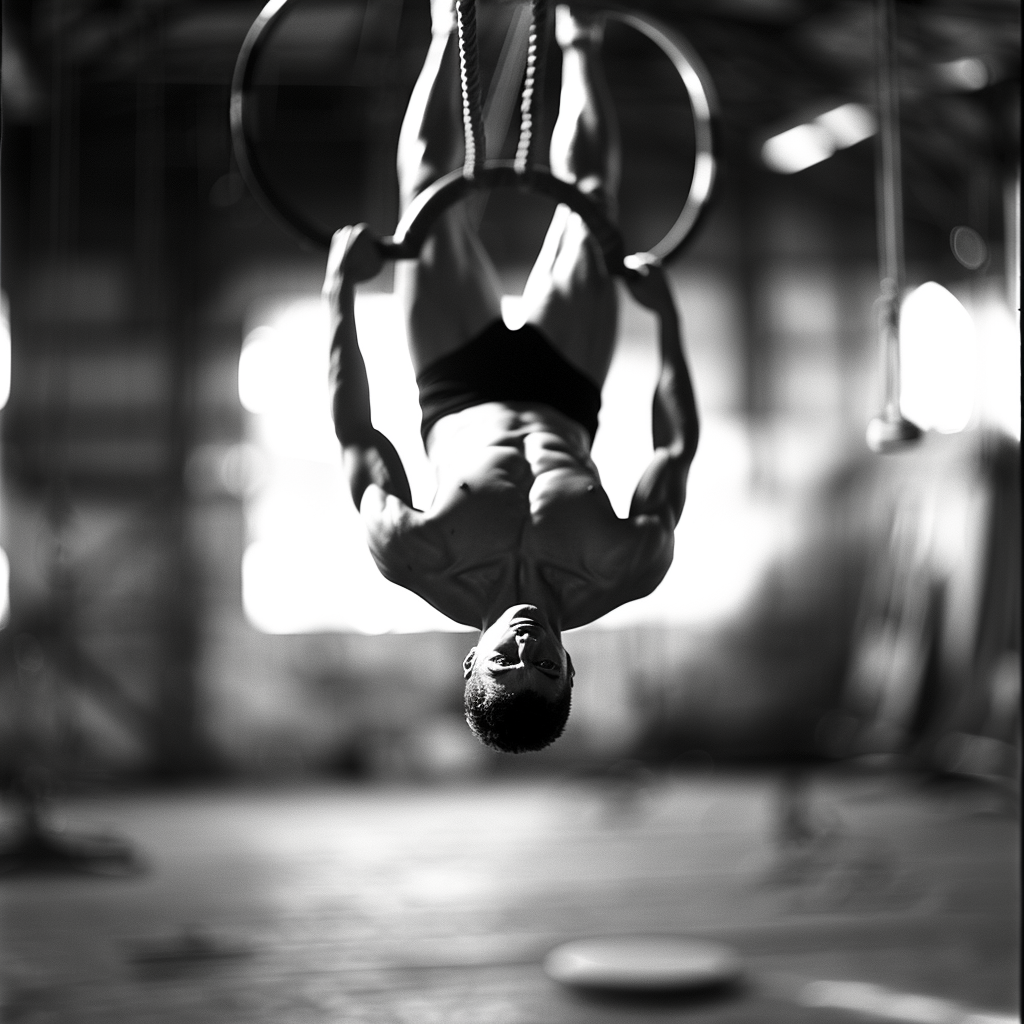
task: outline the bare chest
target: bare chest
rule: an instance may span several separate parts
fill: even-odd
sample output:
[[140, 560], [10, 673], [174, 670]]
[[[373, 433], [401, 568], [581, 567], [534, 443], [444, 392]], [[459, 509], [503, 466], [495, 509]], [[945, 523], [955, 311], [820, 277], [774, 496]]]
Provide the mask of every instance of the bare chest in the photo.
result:
[[520, 592], [553, 573], [566, 572], [586, 578], [600, 573], [617, 520], [593, 466], [557, 452], [539, 450], [532, 452], [498, 445], [446, 468], [439, 476], [439, 487], [428, 518], [442, 539], [451, 559], [452, 572], [465, 578], [478, 576], [481, 586], [494, 586], [500, 578]]

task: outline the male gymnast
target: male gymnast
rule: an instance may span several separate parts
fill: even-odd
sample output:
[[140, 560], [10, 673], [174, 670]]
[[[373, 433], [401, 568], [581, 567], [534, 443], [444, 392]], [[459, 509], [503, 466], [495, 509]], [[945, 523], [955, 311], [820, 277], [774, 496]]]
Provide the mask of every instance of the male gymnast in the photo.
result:
[[[627, 283], [634, 298], [658, 316], [661, 367], [653, 402], [653, 458], [638, 482], [627, 518], [616, 517], [589, 454], [617, 331], [617, 294], [598, 247], [578, 215], [558, 206], [524, 292], [525, 326], [511, 331], [502, 321], [497, 273], [462, 205], [445, 212], [416, 260], [396, 264], [396, 287], [405, 303], [410, 355], [419, 386], [423, 442], [438, 479], [435, 499], [426, 512], [414, 508], [407, 476], [394, 446], [371, 423], [368, 383], [354, 324], [354, 286], [382, 269], [376, 241], [364, 225], [335, 233], [323, 291], [331, 309], [333, 415], [353, 498], [365, 524], [370, 550], [383, 576], [419, 595], [450, 618], [482, 631], [464, 662], [466, 716], [472, 730], [484, 743], [509, 753], [541, 749], [560, 735], [568, 718], [574, 669], [561, 635], [653, 590], [667, 573], [698, 435], [698, 418], [674, 304], [662, 268], [649, 265]], [[610, 100], [597, 60], [603, 22], [559, 8], [556, 12], [556, 39], [563, 53], [560, 107], [551, 142], [551, 170], [615, 214], [620, 157]], [[458, 110], [458, 58], [450, 0], [434, 0], [432, 42], [402, 125], [397, 159], [401, 207], [462, 160], [463, 137]]]

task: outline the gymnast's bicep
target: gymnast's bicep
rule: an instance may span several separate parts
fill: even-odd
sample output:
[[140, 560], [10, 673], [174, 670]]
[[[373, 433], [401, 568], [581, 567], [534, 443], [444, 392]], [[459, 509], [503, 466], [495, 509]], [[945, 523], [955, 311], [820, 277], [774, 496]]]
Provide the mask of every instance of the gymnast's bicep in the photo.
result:
[[621, 574], [620, 585], [627, 600], [633, 600], [648, 595], [660, 584], [672, 562], [674, 551], [674, 530], [667, 516], [649, 514], [634, 514], [624, 521], [627, 538], [621, 549]]

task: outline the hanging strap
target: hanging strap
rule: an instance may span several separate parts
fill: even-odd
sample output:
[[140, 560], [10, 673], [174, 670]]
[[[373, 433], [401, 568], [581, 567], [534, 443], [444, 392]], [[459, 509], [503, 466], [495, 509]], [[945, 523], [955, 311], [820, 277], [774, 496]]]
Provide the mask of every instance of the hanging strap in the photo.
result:
[[455, 4], [460, 68], [460, 79], [462, 98], [462, 113], [465, 136], [465, 157], [463, 173], [469, 179], [475, 178], [485, 159], [485, 136], [481, 102], [476, 12], [475, 0], [456, 0]]
[[[456, 24], [458, 41], [465, 149], [463, 173], [468, 179], [476, 178], [486, 159], [486, 147], [481, 97], [476, 9], [476, 0], [455, 0]], [[521, 122], [520, 133], [514, 165], [517, 174], [525, 174], [533, 167], [535, 143], [538, 136], [543, 105], [543, 80], [546, 63], [548, 37], [547, 26], [548, 0], [531, 0], [531, 21], [527, 46], [527, 55], [520, 101]]]
[[546, 64], [548, 35], [547, 28], [547, 0], [531, 0], [531, 22], [528, 40], [527, 57], [521, 99], [521, 121], [520, 134], [514, 166], [517, 173], [524, 174], [533, 166], [534, 144], [540, 128], [540, 120], [543, 104], [543, 81]]
[[564, 203], [581, 216], [600, 246], [610, 273], [623, 274], [632, 272], [624, 264], [623, 242], [619, 230], [593, 202], [572, 184], [554, 177], [548, 169], [535, 167], [534, 154], [542, 107], [543, 79], [547, 49], [548, 0], [531, 0], [531, 21], [521, 100], [521, 129], [515, 161], [486, 161], [486, 145], [480, 86], [476, 0], [454, 0], [459, 58], [465, 150], [464, 168], [446, 175], [421, 192], [407, 208], [392, 237], [380, 241], [385, 258], [398, 259], [416, 255], [439, 213], [477, 187], [527, 187]]

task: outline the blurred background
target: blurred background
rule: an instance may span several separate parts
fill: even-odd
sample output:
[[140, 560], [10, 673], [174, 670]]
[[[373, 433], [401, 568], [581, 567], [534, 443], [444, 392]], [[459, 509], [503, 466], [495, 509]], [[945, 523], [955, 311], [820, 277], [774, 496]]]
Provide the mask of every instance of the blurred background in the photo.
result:
[[[318, 295], [325, 257], [276, 224], [248, 193], [232, 157], [227, 115], [231, 71], [258, 2], [6, 0], [3, 39], [2, 668], [0, 770], [11, 780], [33, 762], [65, 788], [131, 779], [307, 774], [421, 778], [614, 759], [908, 758], [930, 771], [1013, 775], [1019, 703], [1019, 5], [1009, 0], [898, 5], [907, 278], [903, 340], [903, 411], [927, 431], [922, 443], [890, 458], [868, 452], [863, 431], [883, 400], [878, 345], [873, 10], [869, 2], [778, 0], [639, 4], [688, 38], [719, 92], [721, 169], [714, 204], [692, 245], [670, 266], [705, 424], [672, 570], [657, 592], [566, 638], [579, 671], [574, 713], [565, 739], [545, 753], [512, 760], [479, 749], [462, 724], [460, 662], [473, 637], [375, 573], [343, 487], [324, 394], [326, 340]], [[385, 233], [396, 223], [395, 147], [402, 114], [429, 40], [427, 3], [295, 0], [255, 74], [260, 152], [278, 192], [324, 227], [363, 220]], [[631, 249], [652, 244], [676, 217], [693, 169], [691, 122], [684, 91], [664, 56], [637, 32], [613, 22], [603, 54], [624, 134], [623, 228]], [[605, 393], [595, 458], [620, 515], [650, 451], [649, 400], [655, 369], [652, 321], [624, 298], [619, 349]], [[403, 453], [419, 503], [432, 494], [399, 317], [387, 273], [358, 297], [377, 420]], [[484, 203], [482, 230], [502, 272], [509, 319], [551, 210], [543, 201], [499, 194]], [[525, 26], [518, 6], [501, 2], [480, 14], [484, 86], [493, 96], [504, 44]], [[557, 103], [558, 53], [549, 68], [547, 131]]]
[[[261, 4], [252, 0], [5, 0], [3, 7], [2, 259], [0, 281], [0, 875], [39, 868], [125, 876], [121, 886], [63, 878], [0, 885], [0, 1016], [13, 1021], [620, 1022], [634, 1017], [560, 1000], [538, 981], [544, 950], [573, 934], [680, 929], [733, 942], [760, 973], [754, 999], [720, 1020], [840, 1022], [850, 1011], [891, 1020], [1007, 1024], [1019, 993], [1020, 465], [1020, 4], [1015, 0], [897, 2], [907, 287], [902, 318], [902, 411], [925, 431], [920, 443], [886, 456], [867, 449], [865, 427], [882, 406], [874, 3], [859, 0], [638, 0], [631, 7], [682, 33], [705, 64], [718, 96], [719, 177], [709, 214], [670, 270], [704, 424], [671, 571], [655, 593], [565, 637], [578, 671], [569, 728], [547, 751], [510, 758], [478, 745], [463, 722], [461, 661], [475, 637], [377, 574], [345, 490], [327, 408], [325, 319], [318, 300], [326, 254], [302, 243], [253, 199], [233, 158], [227, 109], [234, 61]], [[388, 234], [396, 223], [395, 149], [402, 115], [430, 39], [427, 0], [292, 0], [254, 74], [255, 142], [276, 191], [325, 230], [361, 220]], [[692, 119], [681, 82], [653, 42], [613, 20], [602, 51], [625, 140], [621, 222], [629, 249], [651, 246], [678, 214], [694, 170]], [[594, 458], [620, 515], [650, 454], [650, 400], [656, 373], [654, 322], [623, 293], [619, 345], [606, 387]], [[389, 270], [356, 297], [377, 425], [396, 442], [421, 506], [433, 489]], [[525, 6], [481, 0], [480, 43], [491, 155], [511, 154]], [[475, 202], [484, 238], [500, 269], [509, 323], [552, 210], [543, 200], [502, 193]], [[559, 65], [551, 54], [542, 132], [554, 123]], [[677, 1020], [676, 1009], [647, 1009], [644, 1020]]]

